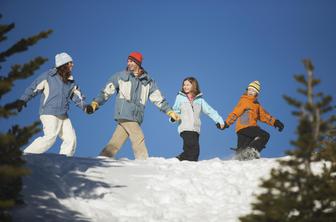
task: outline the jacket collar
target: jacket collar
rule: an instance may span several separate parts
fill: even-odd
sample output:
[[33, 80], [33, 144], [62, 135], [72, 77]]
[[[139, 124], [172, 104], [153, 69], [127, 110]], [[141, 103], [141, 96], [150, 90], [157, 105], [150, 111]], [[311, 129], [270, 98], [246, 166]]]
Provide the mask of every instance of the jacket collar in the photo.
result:
[[[48, 74], [51, 76], [53, 76], [57, 75], [57, 69], [55, 68], [51, 68], [53, 69], [48, 70]], [[68, 80], [73, 81], [74, 81], [73, 75], [69, 76]]]
[[[201, 93], [200, 93], [194, 97], [194, 99], [199, 98], [200, 98], [204, 95]], [[178, 94], [183, 95], [181, 96], [187, 97], [187, 96], [184, 92], [180, 91], [179, 92]]]
[[50, 76], [53, 76], [57, 74], [57, 69], [55, 68], [53, 68], [47, 71]]
[[249, 96], [246, 94], [244, 94], [240, 97], [243, 99], [245, 99], [253, 102], [257, 102], [257, 97], [253, 96]]
[[139, 81], [144, 85], [146, 85], [153, 80], [151, 78], [148, 74], [144, 69], [144, 73], [139, 77], [135, 77], [135, 75], [131, 72], [127, 70], [125, 70], [120, 77], [123, 81], [129, 81], [131, 77], [132, 78], [136, 78], [140, 80]]

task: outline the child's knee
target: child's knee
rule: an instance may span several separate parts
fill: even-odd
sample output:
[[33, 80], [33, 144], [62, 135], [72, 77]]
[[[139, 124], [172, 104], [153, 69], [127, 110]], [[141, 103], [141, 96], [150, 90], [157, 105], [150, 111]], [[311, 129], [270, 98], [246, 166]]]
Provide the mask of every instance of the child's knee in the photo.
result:
[[268, 141], [270, 137], [270, 134], [268, 132], [264, 132], [263, 136], [265, 141]]

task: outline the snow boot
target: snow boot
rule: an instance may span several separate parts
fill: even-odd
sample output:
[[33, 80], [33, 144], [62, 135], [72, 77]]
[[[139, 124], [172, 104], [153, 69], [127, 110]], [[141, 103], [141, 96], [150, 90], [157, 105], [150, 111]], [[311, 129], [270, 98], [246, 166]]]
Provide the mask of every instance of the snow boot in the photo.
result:
[[100, 156], [109, 157], [110, 158], [114, 158], [114, 154], [110, 151], [108, 149], [104, 148], [99, 155]]
[[249, 147], [245, 147], [247, 148], [239, 148], [236, 150], [236, 154], [235, 159], [237, 160], [244, 161], [249, 160], [258, 159], [260, 158], [260, 154], [255, 148]]

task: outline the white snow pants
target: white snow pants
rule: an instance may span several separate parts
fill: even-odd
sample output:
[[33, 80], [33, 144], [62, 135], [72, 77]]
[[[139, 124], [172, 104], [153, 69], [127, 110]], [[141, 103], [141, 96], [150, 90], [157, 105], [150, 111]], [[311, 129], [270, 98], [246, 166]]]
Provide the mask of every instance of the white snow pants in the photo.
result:
[[73, 156], [76, 148], [76, 136], [74, 128], [72, 126], [70, 119], [66, 117], [62, 117], [51, 115], [40, 115], [40, 119], [43, 125], [44, 136], [36, 138], [24, 151], [24, 153], [33, 153], [37, 154], [46, 152], [55, 142], [58, 135], [63, 141], [60, 150], [60, 154], [63, 154], [67, 156]]

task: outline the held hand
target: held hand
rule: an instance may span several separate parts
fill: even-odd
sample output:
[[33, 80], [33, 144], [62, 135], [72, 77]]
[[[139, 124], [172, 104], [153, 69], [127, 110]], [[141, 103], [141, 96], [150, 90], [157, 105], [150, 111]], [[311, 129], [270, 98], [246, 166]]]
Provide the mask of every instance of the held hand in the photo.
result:
[[87, 114], [91, 114], [95, 112], [99, 107], [98, 103], [94, 101], [92, 101], [91, 104], [86, 106], [85, 111]]
[[218, 123], [216, 123], [216, 127], [221, 130], [224, 130], [223, 126], [225, 125]]
[[177, 114], [173, 111], [168, 111], [167, 114], [171, 119], [175, 121], [179, 121], [180, 119], [179, 115]]
[[26, 107], [26, 102], [24, 101], [19, 99], [20, 100], [16, 100], [14, 103], [15, 107], [19, 113], [20, 111], [21, 113], [22, 108], [25, 107]]
[[87, 105], [85, 109], [85, 112], [88, 114], [92, 114], [94, 111], [93, 107], [91, 105]]
[[179, 121], [180, 120], [180, 116], [174, 112], [171, 114], [171, 118], [175, 120], [175, 121]]
[[221, 130], [224, 130], [229, 127], [226, 123], [225, 121], [224, 124], [216, 123], [216, 127]]
[[276, 121], [275, 119], [274, 126], [276, 129], [277, 127], [280, 133], [284, 128], [284, 124], [280, 121], [277, 119]]
[[230, 127], [229, 126], [225, 121], [224, 124], [223, 128], [225, 129]]

